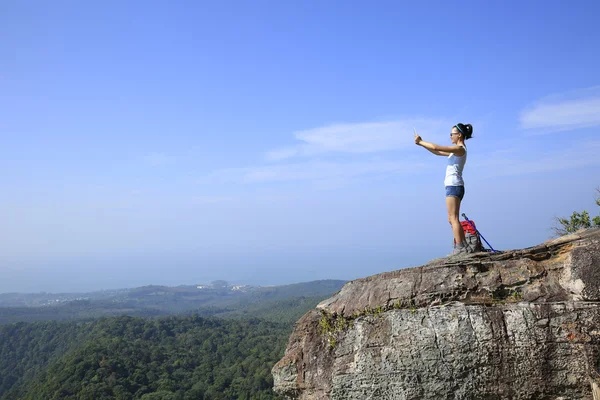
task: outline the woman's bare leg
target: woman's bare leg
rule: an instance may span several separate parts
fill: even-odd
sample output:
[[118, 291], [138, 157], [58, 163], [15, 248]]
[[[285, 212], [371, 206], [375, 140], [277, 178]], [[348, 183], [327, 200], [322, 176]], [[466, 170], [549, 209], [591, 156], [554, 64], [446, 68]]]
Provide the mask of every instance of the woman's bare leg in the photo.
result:
[[448, 220], [452, 227], [454, 237], [456, 244], [460, 244], [465, 242], [464, 232], [459, 220], [460, 206], [461, 201], [458, 197], [450, 196], [446, 196], [446, 202], [448, 214]]

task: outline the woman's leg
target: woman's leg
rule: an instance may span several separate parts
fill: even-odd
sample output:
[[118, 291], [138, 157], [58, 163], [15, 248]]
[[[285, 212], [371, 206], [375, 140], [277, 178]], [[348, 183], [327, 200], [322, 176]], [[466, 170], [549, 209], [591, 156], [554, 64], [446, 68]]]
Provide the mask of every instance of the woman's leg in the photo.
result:
[[465, 240], [464, 232], [459, 220], [460, 206], [461, 201], [460, 198], [453, 196], [446, 196], [446, 202], [448, 214], [448, 220], [452, 227], [453, 234], [456, 244], [462, 244]]

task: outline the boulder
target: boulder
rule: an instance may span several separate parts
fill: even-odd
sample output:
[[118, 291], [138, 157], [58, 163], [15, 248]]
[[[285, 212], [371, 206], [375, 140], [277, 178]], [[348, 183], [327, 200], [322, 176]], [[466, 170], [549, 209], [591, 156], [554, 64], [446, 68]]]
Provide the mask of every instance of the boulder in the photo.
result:
[[466, 257], [436, 259], [423, 266], [388, 272], [348, 282], [339, 292], [307, 313], [296, 323], [284, 356], [273, 368], [274, 390], [291, 399], [419, 399], [600, 399], [598, 388], [600, 360], [600, 229], [591, 229], [549, 241], [530, 248], [493, 253], [475, 253]]

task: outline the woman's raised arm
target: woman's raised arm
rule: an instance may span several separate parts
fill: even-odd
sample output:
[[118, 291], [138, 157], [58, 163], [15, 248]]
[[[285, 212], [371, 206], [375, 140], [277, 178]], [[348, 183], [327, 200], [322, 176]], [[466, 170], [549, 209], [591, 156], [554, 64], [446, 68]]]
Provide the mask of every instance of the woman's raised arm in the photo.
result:
[[441, 146], [434, 143], [427, 142], [418, 137], [418, 141], [415, 137], [415, 143], [423, 147], [429, 151], [434, 154], [443, 156], [447, 156], [451, 154], [454, 154], [458, 156], [463, 156], [465, 153], [465, 147], [456, 145], [450, 146]]

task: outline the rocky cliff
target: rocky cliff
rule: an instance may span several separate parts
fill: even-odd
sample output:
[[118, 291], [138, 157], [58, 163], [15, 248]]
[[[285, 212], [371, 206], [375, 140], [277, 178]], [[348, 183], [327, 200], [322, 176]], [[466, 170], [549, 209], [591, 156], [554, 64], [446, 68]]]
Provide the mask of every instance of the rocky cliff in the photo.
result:
[[437, 259], [423, 266], [385, 273], [349, 282], [333, 297], [321, 303], [297, 322], [284, 356], [273, 368], [275, 390], [293, 399], [437, 399], [599, 399], [598, 383], [600, 361], [600, 229], [592, 229], [556, 239], [531, 248], [495, 253], [477, 253], [461, 259]]

